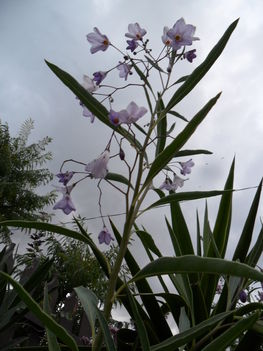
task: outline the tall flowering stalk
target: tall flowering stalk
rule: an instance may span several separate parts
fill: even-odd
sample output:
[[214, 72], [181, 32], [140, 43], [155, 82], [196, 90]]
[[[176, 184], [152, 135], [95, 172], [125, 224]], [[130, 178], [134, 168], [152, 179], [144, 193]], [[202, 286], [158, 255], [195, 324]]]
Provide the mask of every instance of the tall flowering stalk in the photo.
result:
[[[195, 37], [195, 27], [181, 18], [171, 27], [165, 26], [160, 41], [162, 47], [156, 56], [151, 49], [147, 32], [138, 22], [129, 24], [126, 36], [125, 50], [116, 47], [113, 40], [95, 28], [87, 37], [93, 55], [112, 49], [118, 51], [120, 58], [111, 68], [98, 67], [97, 71], [84, 76], [82, 84], [53, 64], [46, 62], [52, 71], [71, 89], [78, 99], [85, 117], [90, 117], [93, 123], [102, 122], [113, 132], [100, 154], [92, 155], [89, 161], [64, 160], [58, 174], [59, 182], [65, 186], [59, 189], [64, 195], [54, 207], [69, 215], [76, 210], [71, 198], [76, 186], [91, 179], [96, 182], [98, 190], [98, 207], [102, 223], [98, 235], [99, 245], [111, 245], [115, 238], [120, 248], [112, 267], [94, 242], [75, 218], [80, 232], [45, 224], [46, 230], [76, 238], [90, 246], [109, 279], [103, 314], [98, 310], [96, 297], [87, 289], [80, 287], [75, 289], [82, 304], [91, 321], [94, 340], [92, 347], [95, 351], [100, 349], [103, 337], [108, 350], [116, 350], [113, 341], [105, 326], [109, 317], [116, 297], [120, 298], [135, 321], [142, 348], [147, 351], [155, 343], [158, 350], [185, 348], [185, 350], [220, 350], [234, 343], [247, 330], [260, 327], [256, 324], [262, 313], [260, 290], [255, 303], [248, 308], [239, 302], [246, 303], [251, 280], [263, 282], [263, 274], [255, 268], [263, 249], [263, 230], [259, 235], [256, 243], [249, 252], [256, 210], [258, 206], [262, 182], [258, 188], [246, 224], [238, 242], [232, 261], [224, 260], [230, 231], [234, 172], [234, 161], [231, 167], [224, 189], [219, 191], [182, 192], [186, 180], [190, 182], [191, 174], [198, 165], [195, 155], [211, 153], [206, 150], [187, 150], [182, 148], [216, 103], [221, 93], [210, 99], [194, 117], [186, 118], [173, 109], [186, 97], [208, 71], [222, 52], [238, 22], [232, 23], [204, 61], [187, 76], [179, 78], [177, 69], [183, 60], [190, 70], [199, 52], [191, 47], [199, 38]], [[214, 228], [210, 228], [207, 211], [204, 218], [204, 229], [202, 237], [197, 215], [197, 246], [196, 251], [179, 203], [181, 201], [205, 198], [222, 195]], [[163, 257], [150, 234], [145, 229], [138, 226], [138, 220], [147, 210], [168, 204], [171, 212], [171, 222], [166, 218], [167, 229], [174, 249], [174, 257]], [[106, 216], [103, 204], [102, 182], [107, 182], [124, 196], [125, 220], [123, 228], [119, 231], [113, 222], [111, 215]], [[146, 278], [157, 276], [165, 292], [159, 295], [167, 301], [165, 305], [173, 315], [180, 329], [178, 336], [173, 336], [158, 302]], [[131, 238], [135, 233], [140, 239], [151, 262], [142, 269], [139, 267], [128, 248]], [[116, 106], [114, 100], [116, 93], [127, 88], [129, 99], [127, 106]], [[126, 168], [125, 176], [112, 172], [111, 160], [115, 156]], [[119, 274], [124, 258], [131, 271], [132, 278], [126, 283]], [[106, 82], [114, 72], [119, 76], [120, 85], [114, 87]], [[150, 192], [159, 195], [158, 199], [145, 208], [145, 200]], [[168, 274], [176, 294], [170, 292], [161, 275]], [[145, 103], [141, 105], [136, 95], [129, 91], [131, 87], [145, 95]], [[36, 228], [45, 228], [40, 223], [28, 224], [16, 222], [16, 226]], [[185, 126], [175, 134], [175, 118], [185, 121]], [[143, 308], [129, 288], [134, 283], [142, 301]], [[152, 76], [158, 76], [160, 85], [157, 92], [153, 89]], [[72, 340], [66, 336], [63, 340], [75, 350]], [[100, 322], [100, 331], [96, 334], [95, 319]], [[190, 329], [185, 332], [180, 325], [188, 325]], [[129, 152], [127, 145], [133, 149], [133, 153]], [[169, 98], [169, 93], [175, 89], [174, 93]]]

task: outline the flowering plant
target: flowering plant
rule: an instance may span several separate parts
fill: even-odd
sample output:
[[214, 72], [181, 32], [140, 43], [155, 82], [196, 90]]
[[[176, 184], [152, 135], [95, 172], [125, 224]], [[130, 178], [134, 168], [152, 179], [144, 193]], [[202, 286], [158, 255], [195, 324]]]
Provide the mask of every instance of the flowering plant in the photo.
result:
[[[115, 350], [115, 346], [107, 325], [114, 301], [118, 296], [135, 322], [141, 349], [146, 350], [176, 350], [180, 348], [186, 350], [222, 350], [239, 342], [239, 349], [248, 342], [261, 340], [263, 335], [260, 320], [262, 313], [262, 303], [256, 302], [245, 305], [238, 305], [241, 294], [254, 281], [263, 281], [263, 274], [255, 268], [263, 248], [263, 230], [259, 234], [256, 244], [249, 250], [261, 189], [261, 182], [258, 188], [243, 230], [231, 261], [224, 259], [230, 231], [233, 190], [234, 162], [231, 166], [224, 190], [180, 192], [191, 171], [195, 164], [193, 160], [194, 155], [211, 153], [206, 150], [188, 150], [183, 147], [216, 103], [221, 93], [210, 99], [194, 117], [187, 119], [173, 109], [199, 82], [208, 71], [222, 52], [238, 22], [232, 23], [204, 61], [187, 76], [174, 79], [176, 65], [183, 60], [190, 65], [197, 56], [196, 49], [185, 50], [200, 38], [195, 37], [195, 27], [180, 18], [172, 28], [164, 27], [162, 38], [163, 47], [157, 55], [153, 54], [146, 37], [147, 31], [137, 23], [128, 25], [126, 52], [117, 48], [110, 39], [97, 28], [87, 36], [92, 55], [112, 49], [120, 53], [121, 59], [113, 68], [93, 73], [93, 79], [85, 75], [83, 84], [78, 83], [72, 76], [50, 62], [46, 64], [78, 98], [83, 109], [83, 116], [91, 118], [91, 122], [98, 120], [110, 128], [111, 134], [101, 154], [87, 163], [71, 160], [64, 161], [58, 174], [59, 182], [63, 183], [62, 197], [54, 208], [69, 214], [76, 210], [71, 195], [76, 187], [86, 180], [95, 179], [99, 192], [98, 202], [102, 225], [98, 233], [99, 244], [111, 245], [115, 237], [119, 250], [115, 263], [111, 266], [100, 249], [75, 217], [78, 231], [50, 224], [36, 222], [6, 221], [6, 225], [46, 230], [77, 239], [90, 246], [105, 273], [108, 277], [108, 289], [102, 312], [98, 309], [96, 296], [83, 286], [75, 289], [90, 321], [93, 333], [93, 350], [100, 350], [103, 339], [108, 350]], [[214, 228], [210, 228], [206, 209], [204, 219], [204, 227], [202, 236], [197, 215], [197, 246], [196, 251], [179, 202], [221, 195], [221, 200]], [[152, 237], [138, 221], [145, 212], [165, 205], [170, 207], [172, 221], [165, 220], [175, 257], [163, 257]], [[100, 185], [105, 181], [124, 196], [125, 220], [122, 228], [118, 228], [110, 215], [107, 223], [103, 213], [101, 201], [103, 194]], [[34, 307], [35, 313], [49, 329], [73, 350], [78, 350], [71, 337], [38, 307]], [[139, 237], [150, 261], [144, 268], [140, 268], [128, 247], [134, 234]], [[136, 100], [139, 95], [134, 95], [126, 108], [115, 106], [114, 97], [118, 91], [135, 88], [145, 95], [145, 105]], [[114, 70], [127, 84], [115, 87], [104, 84]], [[125, 175], [111, 172], [111, 160], [118, 156], [125, 168]], [[124, 259], [130, 270], [133, 279], [126, 281], [118, 275]], [[160, 281], [163, 290], [159, 293], [154, 292], [146, 278], [153, 276]], [[165, 313], [171, 313], [180, 332], [173, 336], [169, 325], [165, 317]], [[10, 277], [4, 275], [21, 294], [24, 301], [33, 310], [32, 301]], [[182, 120], [186, 125], [174, 136], [175, 118]], [[155, 74], [159, 77], [160, 87], [155, 93], [150, 77]], [[219, 291], [218, 282], [223, 276], [224, 282], [220, 296], [216, 302], [216, 295]], [[171, 292], [161, 275], [168, 275], [172, 286]], [[152, 199], [153, 194], [159, 197], [143, 209], [146, 199]], [[96, 320], [101, 328], [96, 333]], [[168, 93], [180, 84], [173, 94]], [[130, 287], [135, 285], [136, 293]], [[65, 164], [70, 168], [65, 171]]]

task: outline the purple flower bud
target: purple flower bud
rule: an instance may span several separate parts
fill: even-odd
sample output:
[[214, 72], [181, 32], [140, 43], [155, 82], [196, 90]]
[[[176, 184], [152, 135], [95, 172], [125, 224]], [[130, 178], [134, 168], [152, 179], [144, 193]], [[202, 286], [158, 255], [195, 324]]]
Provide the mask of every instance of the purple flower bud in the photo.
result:
[[122, 148], [120, 148], [119, 155], [120, 159], [123, 160], [125, 159], [125, 154]]
[[93, 77], [93, 81], [97, 82], [96, 83], [96, 85], [98, 85], [104, 80], [107, 75], [107, 72], [99, 71], [94, 73], [93, 72], [94, 79]]
[[63, 172], [57, 174], [56, 176], [59, 178], [59, 182], [63, 183], [64, 186], [66, 186], [69, 181], [70, 181], [74, 174], [74, 172], [70, 171], [72, 172], [68, 172], [68, 171], [64, 173], [61, 173]]
[[187, 59], [191, 64], [193, 60], [193, 59], [197, 57], [195, 53], [196, 51], [196, 49], [195, 49], [188, 51], [184, 53], [183, 58]]
[[243, 290], [242, 290], [239, 295], [239, 298], [242, 303], [245, 303], [247, 300], [247, 293]]
[[131, 52], [135, 52], [134, 51], [138, 46], [139, 45], [137, 41], [133, 39], [131, 40], [127, 40], [128, 46], [126, 48], [127, 50], [131, 50]]

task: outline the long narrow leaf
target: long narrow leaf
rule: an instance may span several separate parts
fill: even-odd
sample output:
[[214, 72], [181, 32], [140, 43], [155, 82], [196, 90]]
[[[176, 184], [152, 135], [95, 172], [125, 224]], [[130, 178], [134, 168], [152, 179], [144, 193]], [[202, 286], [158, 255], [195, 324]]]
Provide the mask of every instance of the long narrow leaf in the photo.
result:
[[152, 276], [176, 273], [201, 273], [216, 274], [220, 275], [224, 274], [246, 278], [249, 278], [256, 281], [263, 281], [263, 273], [256, 270], [245, 264], [216, 258], [211, 258], [209, 257], [205, 258], [193, 255], [187, 255], [179, 257], [163, 257], [156, 260], [150, 263], [140, 270], [129, 283]]
[[171, 109], [178, 103], [193, 89], [209, 70], [220, 55], [225, 47], [228, 41], [238, 22], [238, 19], [230, 25], [222, 37], [219, 41], [210, 52], [204, 62], [197, 67], [187, 79], [184, 84], [180, 86], [170, 100], [166, 108], [167, 112]]
[[112, 338], [109, 330], [107, 322], [101, 311], [97, 308], [98, 303], [98, 299], [96, 297], [94, 293], [87, 288], [86, 288], [82, 286], [74, 288], [82, 305], [91, 325], [91, 326], [93, 333], [93, 339], [95, 336], [95, 323], [96, 319], [98, 319], [102, 332], [104, 336], [104, 340], [108, 351], [116, 351], [116, 349]]
[[144, 187], [148, 185], [152, 180], [168, 163], [174, 156], [174, 154], [180, 150], [182, 146], [186, 143], [191, 136], [199, 125], [204, 119], [212, 108], [216, 103], [221, 94], [220, 92], [206, 104], [192, 119], [186, 126], [177, 136], [158, 156], [154, 161], [149, 171], [146, 179], [144, 185]]
[[119, 182], [121, 183], [129, 186], [133, 189], [133, 188], [132, 184], [130, 184], [128, 179], [121, 175], [116, 173], [109, 172], [109, 174], [108, 172], [105, 178], [107, 180]]
[[155, 157], [157, 157], [163, 150], [165, 146], [167, 133], [167, 120], [166, 115], [160, 115], [160, 110], [161, 112], [164, 108], [164, 104], [162, 100], [160, 95], [159, 94], [157, 114], [159, 120], [157, 120], [157, 141]]
[[69, 335], [65, 329], [61, 326], [46, 313], [42, 310], [40, 306], [36, 303], [25, 289], [9, 275], [5, 273], [0, 271], [0, 276], [13, 286], [16, 291], [22, 300], [40, 321], [60, 339], [73, 351], [78, 351], [77, 345], [74, 339]]
[[151, 351], [173, 351], [177, 348], [181, 346], [189, 343], [193, 341], [194, 339], [203, 335], [208, 331], [215, 325], [220, 322], [226, 318], [231, 316], [234, 313], [231, 311], [232, 312], [228, 312], [222, 313], [210, 318], [203, 322], [189, 329], [170, 338], [159, 344], [155, 345], [151, 348]]

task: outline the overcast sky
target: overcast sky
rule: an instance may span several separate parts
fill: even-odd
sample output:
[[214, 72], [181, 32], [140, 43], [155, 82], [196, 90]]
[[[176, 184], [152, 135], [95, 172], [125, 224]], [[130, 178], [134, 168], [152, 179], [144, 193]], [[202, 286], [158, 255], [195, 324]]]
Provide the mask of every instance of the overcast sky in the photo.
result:
[[[150, 44], [157, 52], [162, 46], [161, 37], [164, 26], [172, 27], [179, 18], [184, 17], [185, 22], [196, 26], [196, 35], [201, 40], [193, 44], [197, 51], [197, 57], [192, 64], [183, 62], [177, 68], [178, 77], [190, 73], [202, 61], [230, 24], [240, 16], [239, 23], [222, 55], [200, 84], [175, 109], [190, 119], [206, 102], [220, 91], [224, 92], [216, 105], [188, 144], [187, 148], [211, 150], [214, 154], [194, 157], [195, 166], [189, 180], [185, 185], [185, 191], [221, 189], [224, 185], [233, 157], [236, 156], [236, 168], [235, 187], [239, 188], [257, 185], [262, 177], [261, 159], [263, 151], [263, 118], [262, 114], [263, 78], [262, 60], [263, 2], [259, 0], [248, 1], [244, 0], [168, 0], [164, 1], [150, 0], [92, 0], [0, 0], [0, 119], [8, 122], [12, 136], [16, 134], [24, 120], [30, 116], [35, 122], [35, 130], [32, 135], [34, 141], [47, 135], [53, 138], [51, 148], [54, 158], [49, 167], [56, 174], [63, 160], [73, 158], [88, 163], [104, 150], [109, 132], [97, 119], [92, 125], [89, 119], [82, 117], [82, 110], [74, 96], [56, 77], [43, 62], [45, 58], [68, 72], [81, 82], [83, 74], [91, 76], [94, 71], [109, 69], [122, 58], [112, 48], [94, 55], [90, 55], [90, 46], [85, 37], [96, 26], [115, 44], [125, 50], [125, 35], [129, 23], [137, 22], [146, 29]], [[79, 214], [88, 217], [98, 216], [97, 198], [98, 194], [94, 181], [89, 181], [79, 187], [72, 195]], [[148, 214], [140, 221], [148, 228], [163, 251], [172, 254], [163, 219], [166, 208]], [[255, 190], [236, 193], [234, 197], [235, 203], [230, 252], [240, 233]], [[119, 194], [115, 195], [105, 186], [103, 200], [105, 215], [121, 211], [123, 205]], [[195, 211], [197, 207], [203, 210], [204, 200], [182, 205], [195, 236]], [[122, 93], [121, 98], [116, 98], [114, 107], [117, 111], [126, 107], [132, 98]], [[101, 229], [101, 220], [89, 221], [89, 228], [96, 236]], [[212, 218], [216, 210], [217, 199], [208, 201]], [[140, 95], [131, 97], [140, 105], [145, 104]], [[109, 169], [114, 172], [114, 165], [119, 168], [115, 161]], [[259, 228], [262, 204], [257, 221]], [[115, 84], [119, 79], [117, 73], [113, 78]], [[56, 219], [68, 220], [65, 215]]]

